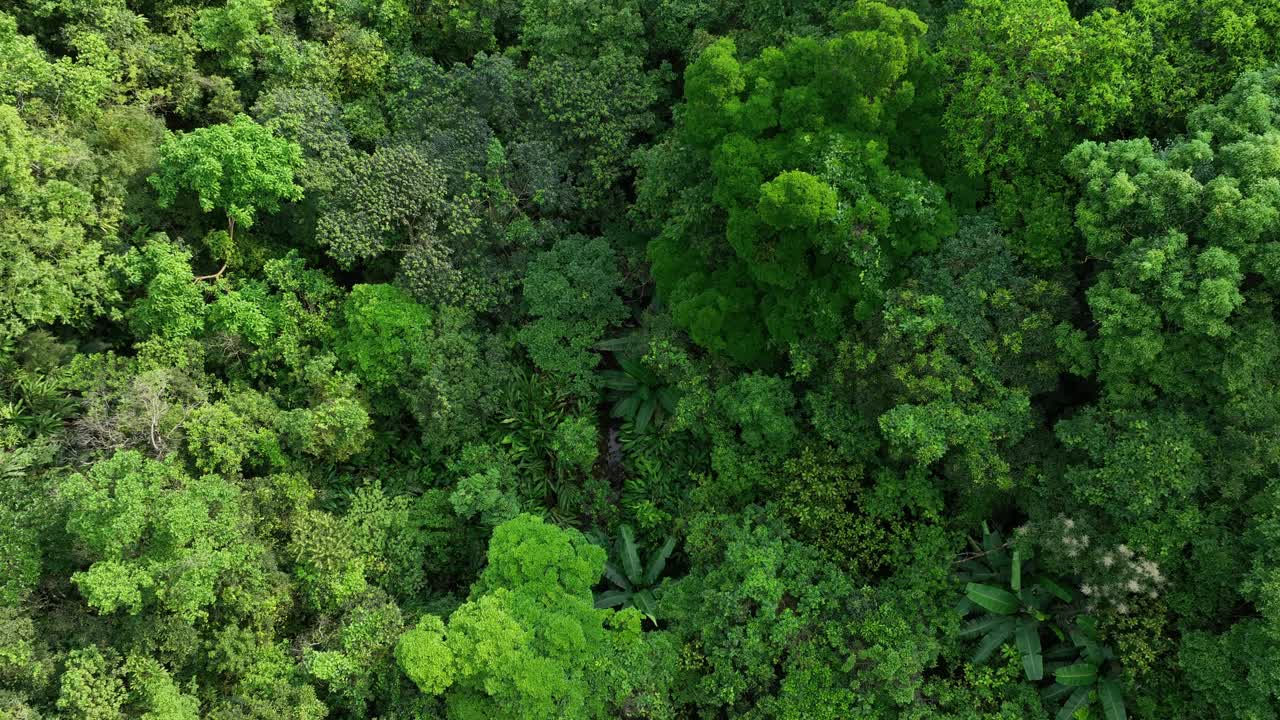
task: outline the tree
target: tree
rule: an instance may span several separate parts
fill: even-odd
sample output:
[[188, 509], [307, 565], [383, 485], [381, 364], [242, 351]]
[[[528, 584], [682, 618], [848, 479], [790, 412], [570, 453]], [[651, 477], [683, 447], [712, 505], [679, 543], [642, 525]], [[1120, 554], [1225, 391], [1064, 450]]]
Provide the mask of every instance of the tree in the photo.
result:
[[627, 313], [616, 291], [621, 281], [614, 252], [605, 239], [571, 236], [560, 240], [550, 249], [536, 256], [530, 264], [524, 283], [524, 295], [532, 320], [519, 331], [519, 340], [525, 345], [534, 364], [562, 382], [570, 392], [585, 397], [598, 387], [599, 378], [593, 373], [600, 357], [591, 350], [602, 338], [607, 329], [621, 322]]
[[831, 40], [795, 39], [743, 63], [732, 40], [720, 39], [706, 48], [685, 72], [685, 98], [673, 135], [647, 156], [639, 190], [639, 207], [651, 220], [656, 237], [649, 245], [652, 273], [675, 318], [699, 344], [749, 365], [766, 365], [793, 346], [832, 340], [850, 317], [866, 318], [901, 272], [903, 262], [914, 253], [932, 250], [954, 225], [941, 191], [910, 157], [911, 147], [897, 145], [899, 118], [916, 108], [916, 79], [927, 67], [923, 25], [913, 13], [862, 1], [839, 20], [840, 34]]
[[398, 641], [395, 654], [401, 667], [423, 693], [445, 696], [451, 718], [469, 718], [495, 714], [531, 718], [602, 718], [618, 687], [601, 682], [612, 672], [626, 671], [612, 662], [610, 653], [640, 644], [638, 612], [631, 610], [616, 616], [611, 611], [594, 609], [591, 590], [602, 570], [606, 554], [575, 530], [561, 530], [529, 515], [521, 515], [495, 528], [489, 549], [487, 568], [472, 589], [471, 598], [453, 613], [446, 624], [438, 616], [427, 615]]
[[84, 548], [89, 567], [71, 577], [88, 603], [100, 613], [162, 611], [190, 623], [208, 617], [214, 605], [222, 605], [225, 610], [251, 618], [261, 605], [280, 601], [267, 594], [253, 599], [235, 591], [262, 583], [262, 545], [250, 536], [246, 505], [238, 487], [214, 474], [190, 479], [175, 463], [151, 460], [134, 451], [121, 451], [89, 468], [88, 473], [71, 475], [59, 487], [67, 505], [67, 530]]
[[960, 483], [1011, 487], [1022, 470], [1010, 464], [1014, 448], [1040, 435], [1032, 397], [1054, 391], [1063, 368], [1058, 345], [1060, 324], [1074, 317], [1068, 277], [1037, 272], [1015, 253], [991, 216], [969, 217], [937, 253], [912, 261], [909, 281], [891, 292], [871, 331], [844, 347], [820, 385], [826, 393], [843, 387], [841, 398], [875, 420], [880, 435], [894, 454]]
[[1271, 227], [1280, 215], [1280, 200], [1270, 188], [1280, 176], [1280, 169], [1268, 160], [1279, 119], [1271, 108], [1280, 94], [1280, 69], [1245, 74], [1221, 101], [1198, 108], [1188, 119], [1189, 134], [1161, 151], [1148, 139], [1079, 144], [1063, 162], [1084, 191], [1076, 213], [1090, 256], [1110, 258], [1088, 293], [1089, 304], [1098, 326], [1098, 374], [1113, 395], [1123, 394], [1125, 401], [1152, 398], [1152, 387], [1176, 396], [1195, 397], [1222, 388], [1223, 377], [1191, 381], [1214, 364], [1205, 359], [1218, 355], [1223, 345], [1245, 341], [1246, 336], [1272, 331], [1254, 322], [1254, 308], [1270, 307], [1270, 295], [1248, 292], [1247, 274], [1260, 278], [1269, 287], [1280, 280], [1280, 257]]
[[1166, 0], [1134, 0], [1128, 9], [1141, 31], [1150, 36], [1151, 48], [1149, 62], [1142, 65], [1141, 108], [1144, 112], [1142, 126], [1158, 130], [1179, 130], [1186, 115], [1198, 105], [1224, 95], [1244, 72], [1262, 70], [1280, 58], [1280, 4], [1273, 0], [1193, 0], [1189, 2], [1170, 2]]
[[5, 149], [0, 161], [0, 337], [16, 337], [34, 325], [58, 322], [78, 322], [104, 309], [113, 294], [103, 266], [102, 237], [93, 227], [100, 221], [109, 221], [90, 192], [60, 177], [65, 166], [72, 162], [73, 149], [47, 140], [31, 130], [13, 107], [0, 104], [0, 142]]
[[218, 272], [197, 279], [215, 279], [221, 277], [229, 261], [237, 256], [235, 233], [237, 225], [246, 229], [252, 226], [259, 210], [278, 212], [282, 200], [296, 201], [302, 199], [302, 188], [294, 183], [294, 174], [302, 165], [301, 148], [295, 143], [281, 139], [245, 115], [237, 115], [232, 122], [169, 136], [161, 146], [158, 172], [148, 179], [158, 192], [160, 207], [171, 207], [181, 192], [194, 192], [201, 210], [207, 213], [218, 207], [226, 213], [227, 230], [206, 236], [205, 241], [213, 255], [224, 260]]
[[979, 0], [950, 17], [939, 52], [952, 73], [944, 119], [947, 145], [965, 173], [986, 181], [1004, 226], [1014, 231], [1020, 252], [1051, 267], [1071, 245], [1072, 235], [1061, 230], [1070, 223], [1070, 205], [1074, 192], [1058, 168], [1060, 159], [1076, 141], [1108, 132], [1131, 115], [1139, 89], [1139, 60], [1144, 46], [1131, 18], [1109, 9], [1097, 11], [1078, 21], [1063, 0]]
[[[946, 571], [928, 570], [931, 554], [946, 550], [937, 532], [922, 532], [915, 537], [911, 557], [897, 567], [902, 582], [865, 583], [780, 530], [758, 507], [735, 516], [712, 513], [699, 516], [686, 544], [694, 567], [659, 598], [660, 607], [704, 671], [685, 678], [675, 691], [705, 714], [739, 715], [754, 712], [767, 716], [833, 718], [890, 715], [914, 703], [921, 681], [916, 673], [933, 663], [937, 649], [927, 634], [919, 634], [915, 624], [926, 616], [942, 623], [953, 602], [945, 597], [951, 582]], [[938, 615], [928, 615], [930, 605], [939, 608]]]

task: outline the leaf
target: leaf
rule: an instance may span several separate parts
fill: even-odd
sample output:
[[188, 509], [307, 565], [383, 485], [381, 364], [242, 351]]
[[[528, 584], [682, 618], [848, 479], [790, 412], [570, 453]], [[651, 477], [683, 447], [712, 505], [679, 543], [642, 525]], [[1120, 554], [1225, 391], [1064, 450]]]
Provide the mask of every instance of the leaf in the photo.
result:
[[1086, 687], [1082, 687], [1075, 690], [1067, 700], [1059, 711], [1056, 716], [1056, 720], [1071, 720], [1076, 710], [1088, 704], [1089, 699], [1090, 688]]
[[1024, 654], [1041, 654], [1041, 644], [1038, 623], [1032, 620], [1026, 619], [1020, 619], [1017, 624], [1017, 645], [1020, 652]]
[[1017, 597], [1007, 591], [994, 586], [976, 583], [968, 583], [966, 590], [966, 596], [977, 605], [993, 613], [1004, 615], [1011, 615], [1017, 611], [1019, 604]]
[[[631, 335], [625, 335], [620, 337], [606, 339], [598, 341], [594, 346], [594, 349], [612, 352], [628, 349], [635, 341]], [[619, 365], [626, 366], [626, 361], [620, 361]]]
[[1016, 644], [1021, 655], [1026, 678], [1031, 681], [1038, 681], [1042, 679], [1044, 670], [1038, 626], [1036, 622], [1028, 620], [1018, 622]]
[[1128, 720], [1122, 691], [1118, 683], [1113, 680], [1104, 680], [1099, 683], [1098, 693], [1102, 706], [1105, 720]]
[[674, 414], [677, 403], [677, 394], [670, 388], [664, 387], [657, 391], [657, 397], [663, 409], [669, 414]]
[[1097, 680], [1097, 667], [1090, 663], [1082, 662], [1066, 666], [1059, 669], [1055, 672], [1055, 677], [1058, 682], [1069, 687], [1084, 687], [1092, 685]]
[[676, 540], [674, 536], [669, 536], [663, 546], [650, 557], [649, 562], [644, 575], [644, 585], [651, 586], [655, 584], [665, 568], [666, 561], [672, 553], [676, 544]]
[[653, 416], [657, 406], [655, 399], [650, 397], [641, 405], [637, 414], [635, 422], [635, 428], [637, 432], [643, 432], [648, 425]]
[[602, 609], [619, 606], [627, 602], [631, 598], [632, 592], [625, 590], [611, 590], [600, 594], [595, 601], [595, 608]]
[[632, 586], [628, 580], [612, 562], [606, 562], [604, 568], [605, 576], [616, 585], [625, 590], [631, 590]]
[[983, 549], [989, 553], [993, 552], [999, 548], [1003, 543], [1003, 539], [999, 532], [987, 532], [984, 523]]
[[1036, 583], [1053, 595], [1057, 597], [1064, 602], [1071, 602], [1073, 598], [1072, 592], [1051, 579], [1045, 578], [1039, 578]]
[[1022, 660], [1025, 677], [1030, 681], [1039, 681], [1043, 679], [1044, 675], [1044, 670], [1043, 657], [1039, 654], [1022, 655]]
[[633, 605], [656, 623], [657, 605], [655, 598], [648, 589], [636, 592], [632, 599]]
[[1041, 691], [1041, 696], [1043, 703], [1047, 705], [1055, 703], [1071, 694], [1075, 691], [1073, 688], [1056, 683]]
[[985, 662], [997, 648], [1001, 646], [1014, 632], [1014, 623], [1007, 618], [1002, 618], [1003, 622], [991, 632], [985, 636], [972, 657], [972, 662], [977, 663]]
[[959, 634], [960, 638], [971, 637], [984, 634], [990, 631], [997, 626], [1009, 622], [1008, 618], [990, 615], [985, 616], [971, 621], [962, 628]]
[[643, 577], [633, 530], [629, 525], [624, 524], [619, 527], [619, 552], [625, 573], [632, 584], [639, 584]]
[[618, 418], [629, 419], [634, 416], [638, 408], [640, 402], [638, 396], [634, 395], [630, 395], [616, 403], [611, 413], [612, 416]]
[[1021, 577], [1021, 554], [1019, 550], [1014, 550], [1012, 556], [1011, 569], [1010, 586], [1013, 591], [1018, 592], [1022, 590]]

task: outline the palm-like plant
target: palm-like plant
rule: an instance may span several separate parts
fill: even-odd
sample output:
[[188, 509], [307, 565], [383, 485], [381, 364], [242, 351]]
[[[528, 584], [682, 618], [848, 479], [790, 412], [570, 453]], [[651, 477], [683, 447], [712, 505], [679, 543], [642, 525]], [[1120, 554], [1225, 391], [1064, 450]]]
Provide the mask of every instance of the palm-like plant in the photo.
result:
[[[1070, 720], [1078, 710], [1097, 698], [1106, 720], [1124, 720], [1126, 713], [1115, 654], [1099, 641], [1094, 619], [1071, 611], [1077, 595], [1054, 580], [1037, 572], [1035, 559], [1007, 544], [998, 532], [989, 531], [984, 522], [982, 543], [961, 563], [960, 580], [967, 580], [966, 594], [959, 608], [964, 615], [975, 611], [979, 615], [964, 625], [960, 637], [982, 637], [971, 660], [976, 663], [984, 662], [1011, 637], [1021, 657], [1026, 680], [1037, 682], [1047, 681], [1046, 670], [1053, 675], [1053, 683], [1040, 692], [1046, 704], [1062, 703], [1056, 715], [1057, 720]], [[1040, 629], [1047, 628], [1058, 641], [1047, 651], [1042, 649]]]
[[[663, 572], [677, 541], [673, 536], [668, 536], [662, 546], [648, 557], [648, 561], [642, 565], [638, 546], [635, 541], [634, 532], [630, 525], [624, 524], [619, 527], [619, 535], [614, 545], [612, 555], [605, 563], [605, 577], [616, 587], [596, 595], [595, 608], [634, 607], [646, 615], [652, 622], [657, 623], [657, 602], [652, 592]], [[606, 537], [597, 530], [591, 538], [598, 544], [609, 549]]]
[[631, 421], [636, 432], [644, 432], [651, 424], [655, 427], [659, 426], [674, 412], [678, 398], [677, 392], [665, 383], [663, 379], [643, 365], [639, 360], [621, 359], [619, 363], [621, 370], [604, 371], [605, 386], [615, 401], [611, 413], [613, 417]]

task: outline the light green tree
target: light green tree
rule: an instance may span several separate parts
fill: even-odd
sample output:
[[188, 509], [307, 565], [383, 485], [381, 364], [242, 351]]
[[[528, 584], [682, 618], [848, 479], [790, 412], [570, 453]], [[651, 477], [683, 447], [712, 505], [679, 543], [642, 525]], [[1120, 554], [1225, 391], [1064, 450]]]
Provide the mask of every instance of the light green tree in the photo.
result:
[[530, 515], [521, 515], [495, 528], [489, 549], [488, 566], [472, 590], [471, 597], [445, 621], [429, 614], [401, 637], [395, 653], [401, 667], [424, 693], [444, 695], [451, 718], [514, 717], [534, 719], [602, 717], [620, 689], [631, 687], [645, 667], [615, 667], [610, 660], [613, 654], [638, 649], [640, 614], [632, 609], [616, 615], [611, 611], [595, 609], [591, 589], [602, 573], [606, 553], [576, 531], [560, 529]]
[[245, 115], [237, 115], [232, 122], [169, 136], [161, 146], [158, 172], [147, 179], [158, 191], [160, 207], [171, 207], [182, 192], [194, 192], [201, 210], [205, 212], [221, 209], [226, 213], [227, 230], [209, 234], [204, 240], [214, 256], [223, 260], [221, 268], [215, 273], [196, 279], [217, 279], [225, 271], [228, 261], [236, 256], [235, 235], [236, 227], [251, 228], [259, 210], [278, 212], [282, 200], [296, 201], [302, 198], [302, 188], [294, 183], [294, 174], [302, 165], [301, 149], [297, 144], [280, 138]]

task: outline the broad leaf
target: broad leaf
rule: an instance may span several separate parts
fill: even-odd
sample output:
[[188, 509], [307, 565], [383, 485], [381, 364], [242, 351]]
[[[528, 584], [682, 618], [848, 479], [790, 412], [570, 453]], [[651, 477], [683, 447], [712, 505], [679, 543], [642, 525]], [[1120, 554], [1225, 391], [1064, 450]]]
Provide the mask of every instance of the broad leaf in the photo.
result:
[[1038, 681], [1042, 679], [1044, 670], [1040, 638], [1038, 632], [1038, 623], [1028, 620], [1023, 620], [1018, 623], [1016, 642], [1018, 649], [1022, 656], [1024, 670], [1027, 680]]
[[635, 428], [637, 432], [643, 432], [648, 426], [656, 410], [657, 404], [654, 398], [648, 397], [641, 405], [635, 419]]
[[657, 396], [661, 405], [666, 412], [670, 414], [675, 412], [677, 401], [677, 395], [672, 389], [664, 387], [658, 390]]
[[1045, 705], [1054, 704], [1072, 694], [1076, 689], [1056, 683], [1041, 691], [1041, 696], [1042, 700]]
[[985, 662], [997, 648], [998, 648], [1013, 634], [1015, 626], [1012, 620], [1007, 618], [1002, 618], [1003, 622], [984, 637], [972, 657], [972, 662], [977, 663]]
[[621, 571], [611, 562], [606, 562], [604, 568], [604, 573], [607, 578], [616, 585], [625, 590], [631, 590], [632, 585]]
[[1099, 685], [1098, 692], [1103, 710], [1105, 720], [1128, 720], [1122, 691], [1118, 683], [1112, 680], [1103, 680]]
[[1090, 688], [1086, 687], [1082, 687], [1076, 689], [1067, 700], [1059, 711], [1056, 716], [1056, 720], [1071, 720], [1076, 710], [1088, 704], [1089, 700]]
[[663, 546], [649, 558], [649, 562], [646, 568], [644, 578], [644, 585], [651, 586], [655, 584], [665, 568], [666, 561], [672, 553], [676, 544], [676, 540], [674, 536], [669, 536]]
[[1070, 591], [1051, 579], [1045, 578], [1039, 578], [1036, 583], [1044, 589], [1064, 602], [1071, 602], [1073, 599], [1073, 595]]
[[1009, 618], [998, 616], [986, 615], [969, 622], [960, 630], [959, 637], [971, 637], [984, 634], [998, 626], [1009, 622]]
[[636, 414], [640, 400], [638, 396], [634, 395], [630, 395], [616, 403], [611, 414], [614, 417], [626, 419], [632, 418]]
[[657, 608], [656, 600], [650, 591], [646, 589], [638, 592], [632, 597], [632, 602], [635, 607], [645, 614], [652, 620], [656, 622]]
[[595, 601], [595, 607], [599, 609], [615, 607], [625, 604], [632, 595], [631, 591], [622, 590], [611, 590], [600, 594]]
[[968, 583], [966, 590], [966, 595], [971, 601], [990, 612], [1002, 615], [1011, 615], [1017, 611], [1019, 604], [1017, 597], [1005, 590], [994, 586], [976, 583]]
[[1010, 587], [1014, 592], [1018, 592], [1022, 589], [1021, 578], [1021, 551], [1015, 550], [1012, 555]]
[[1082, 662], [1066, 666], [1059, 669], [1055, 672], [1055, 677], [1058, 682], [1069, 687], [1086, 687], [1091, 685], [1097, 680], [1097, 667], [1090, 663]]
[[640, 584], [643, 577], [633, 530], [629, 525], [624, 524], [619, 527], [619, 534], [618, 549], [624, 571], [627, 577], [633, 585]]

